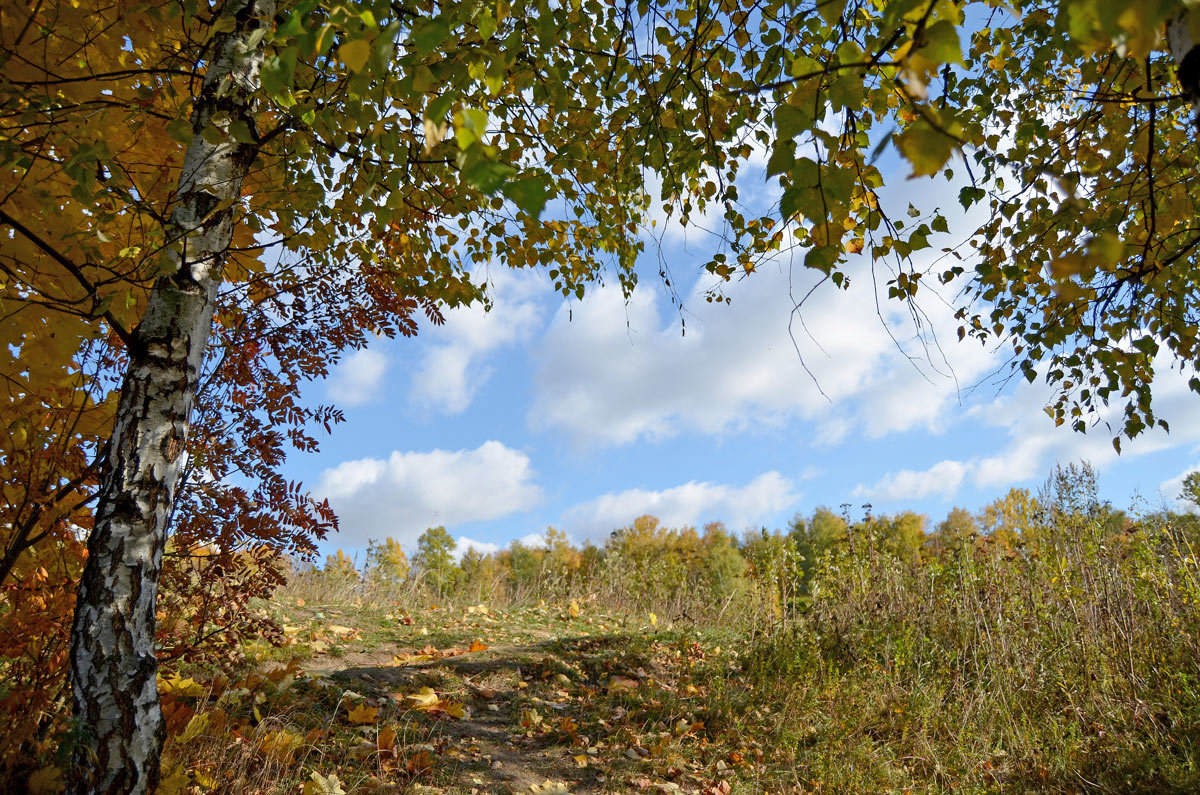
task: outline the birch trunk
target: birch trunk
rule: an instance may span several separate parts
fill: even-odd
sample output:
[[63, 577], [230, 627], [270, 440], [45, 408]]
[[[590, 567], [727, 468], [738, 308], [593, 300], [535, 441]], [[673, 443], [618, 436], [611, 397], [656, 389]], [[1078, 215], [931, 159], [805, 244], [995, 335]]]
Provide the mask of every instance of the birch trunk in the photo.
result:
[[262, 35], [250, 35], [274, 16], [274, 0], [235, 0], [223, 12], [236, 18], [234, 29], [215, 38], [212, 58], [191, 115], [195, 134], [186, 153], [169, 228], [176, 271], [157, 280], [133, 338], [88, 547], [88, 557], [78, 594], [71, 639], [71, 687], [81, 740], [75, 751], [70, 790], [75, 793], [150, 793], [156, 788], [165, 729], [156, 683], [155, 613], [158, 576], [199, 374], [213, 317], [223, 260], [232, 236], [233, 212], [243, 180], [256, 154], [254, 146], [229, 140], [213, 144], [199, 134], [210, 125], [226, 131], [232, 122], [243, 121], [254, 131], [254, 104], [263, 58]]
[[1200, 47], [1193, 38], [1189, 21], [1189, 12], [1186, 11], [1168, 23], [1167, 34], [1169, 50], [1177, 65], [1178, 78], [1184, 93], [1192, 104], [1193, 110], [1193, 124], [1200, 132]]

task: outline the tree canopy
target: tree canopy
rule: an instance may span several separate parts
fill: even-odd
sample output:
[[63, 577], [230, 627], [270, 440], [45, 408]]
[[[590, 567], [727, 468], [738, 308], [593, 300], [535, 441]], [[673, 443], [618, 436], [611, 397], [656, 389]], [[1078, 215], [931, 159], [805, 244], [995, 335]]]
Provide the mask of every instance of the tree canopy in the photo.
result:
[[[1100, 0], [1012, 3], [935, 0], [781, 0], [404, 2], [125, 0], [110, 4], [45, 1], [0, 16], [0, 241], [4, 549], [0, 580], [8, 595], [6, 655], [47, 690], [63, 664], [71, 586], [82, 576], [75, 671], [133, 665], [120, 648], [83, 650], [87, 625], [129, 626], [138, 669], [139, 705], [152, 714], [154, 656], [189, 653], [249, 619], [248, 597], [277, 581], [281, 553], [311, 554], [313, 540], [336, 525], [332, 513], [278, 473], [288, 449], [313, 450], [316, 430], [341, 420], [337, 408], [302, 404], [299, 388], [376, 334], [414, 334], [420, 313], [440, 322], [444, 308], [486, 299], [486, 266], [543, 267], [562, 296], [575, 299], [600, 278], [634, 289], [649, 213], [662, 209], [682, 224], [719, 218], [706, 268], [723, 280], [751, 277], [764, 261], [790, 251], [843, 289], [850, 257], [869, 256], [892, 298], [915, 301], [930, 282], [960, 290], [959, 335], [1009, 341], [1016, 371], [1055, 386], [1054, 419], [1084, 431], [1108, 403], [1124, 408], [1116, 442], [1156, 424], [1150, 381], [1164, 365], [1191, 372], [1197, 359], [1195, 133], [1189, 117], [1196, 90], [1195, 16], [1178, 0], [1129, 4]], [[912, 176], [955, 179], [960, 204], [984, 220], [952, 237], [943, 208], [913, 206], [909, 218], [891, 217], [880, 200], [893, 147]], [[157, 751], [102, 786], [153, 787]], [[761, 157], [779, 201], [751, 202], [746, 172]], [[160, 564], [166, 601], [190, 619], [154, 625]], [[11, 714], [36, 714], [25, 694], [3, 703]], [[129, 596], [101, 617], [102, 594]], [[161, 740], [161, 722], [148, 721], [147, 749]], [[91, 529], [87, 571], [80, 538]], [[227, 607], [209, 616], [215, 593]], [[77, 710], [89, 698], [77, 681]]]

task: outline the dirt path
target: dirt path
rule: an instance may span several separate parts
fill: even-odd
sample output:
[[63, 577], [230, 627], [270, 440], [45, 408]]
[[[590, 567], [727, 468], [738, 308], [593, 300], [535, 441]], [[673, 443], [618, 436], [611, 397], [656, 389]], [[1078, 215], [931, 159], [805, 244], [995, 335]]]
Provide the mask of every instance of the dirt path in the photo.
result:
[[424, 742], [441, 752], [443, 773], [451, 773], [448, 792], [467, 791], [529, 793], [548, 782], [568, 784], [572, 793], [605, 792], [595, 768], [580, 767], [566, 747], [537, 741], [526, 729], [537, 728], [528, 714], [532, 711], [547, 721], [567, 717], [578, 720], [576, 704], [545, 700], [528, 692], [531, 672], [562, 664], [560, 659], [541, 645], [502, 645], [482, 651], [437, 660], [396, 665], [392, 658], [409, 650], [393, 647], [348, 653], [341, 657], [321, 656], [304, 666], [309, 673], [325, 675], [356, 692], [381, 698], [420, 691], [424, 686], [462, 701], [467, 710], [466, 719], [437, 721]]
[[574, 609], [550, 608], [500, 614], [371, 615], [331, 610], [303, 617], [343, 636], [300, 662], [301, 671], [328, 686], [321, 691], [341, 700], [344, 726], [351, 704], [374, 710], [368, 722], [358, 727], [359, 742], [368, 743], [389, 731], [396, 731], [395, 750], [365, 753], [377, 768], [370, 780], [388, 784], [382, 791], [503, 794], [644, 792], [722, 795], [729, 790], [713, 785], [703, 728], [701, 691], [687, 682], [686, 644], [658, 639], [654, 632], [601, 616], [579, 616]]

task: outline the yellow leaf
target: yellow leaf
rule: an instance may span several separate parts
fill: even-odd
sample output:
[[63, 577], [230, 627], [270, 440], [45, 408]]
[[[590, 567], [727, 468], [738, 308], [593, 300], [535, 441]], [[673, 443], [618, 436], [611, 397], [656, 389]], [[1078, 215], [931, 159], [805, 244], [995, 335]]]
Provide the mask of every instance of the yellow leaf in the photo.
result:
[[365, 704], [353, 708], [349, 711], [348, 716], [349, 721], [356, 725], [365, 725], [375, 723], [378, 719], [379, 708], [369, 706]]
[[416, 662], [421, 662], [430, 661], [436, 659], [433, 655], [423, 654], [413, 654], [411, 655], [394, 655], [392, 661], [394, 665], [405, 665]]
[[573, 759], [578, 767], [582, 768], [586, 768], [588, 765], [588, 759], [586, 755], [581, 754], [573, 757]]
[[31, 774], [27, 780], [27, 787], [31, 795], [48, 795], [62, 792], [64, 788], [61, 771], [54, 767], [44, 767]]
[[210, 722], [208, 714], [195, 714], [189, 721], [183, 733], [178, 736], [175, 740], [176, 744], [182, 745], [190, 742], [200, 736], [208, 726]]
[[657, 626], [658, 621], [657, 617], [655, 613], [651, 612], [649, 615], [649, 619], [652, 626]]
[[462, 719], [466, 717], [466, 711], [461, 703], [447, 702], [443, 702], [441, 705], [441, 710], [452, 717]]
[[184, 678], [178, 674], [174, 674], [168, 677], [158, 679], [158, 687], [160, 695], [170, 695], [196, 697], [204, 694], [205, 688], [190, 677]]
[[639, 685], [638, 681], [628, 677], [614, 676], [609, 680], [608, 688], [610, 692], [616, 691], [617, 692], [635, 690]]
[[339, 779], [335, 773], [328, 776], [323, 776], [314, 770], [309, 781], [304, 784], [304, 795], [347, 795]]
[[352, 72], [359, 72], [364, 68], [371, 53], [371, 45], [366, 39], [357, 39], [343, 44], [338, 50], [338, 56]]
[[164, 763], [162, 772], [158, 786], [156, 790], [156, 795], [183, 795], [187, 790], [191, 782], [185, 766], [180, 763], [169, 764]]
[[576, 618], [580, 616], [581, 612], [580, 606], [576, 600], [571, 600], [568, 610], [569, 614], [571, 618]]
[[537, 793], [540, 795], [571, 795], [569, 787], [565, 782], [557, 781], [552, 781], [548, 779], [541, 784], [532, 784], [529, 789], [531, 793]]
[[431, 687], [424, 687], [417, 693], [406, 697], [411, 703], [411, 708], [418, 710], [427, 710], [435, 708], [439, 705], [440, 700], [436, 692]]
[[304, 738], [285, 729], [264, 733], [257, 741], [258, 748], [264, 754], [275, 758], [286, 763], [291, 761], [296, 750], [303, 744]]

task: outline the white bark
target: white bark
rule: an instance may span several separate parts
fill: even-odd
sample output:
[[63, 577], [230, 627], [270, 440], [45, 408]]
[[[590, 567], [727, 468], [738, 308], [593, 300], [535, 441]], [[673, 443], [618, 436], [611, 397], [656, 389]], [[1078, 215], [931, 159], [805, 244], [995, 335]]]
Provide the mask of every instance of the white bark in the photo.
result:
[[200, 368], [211, 326], [223, 260], [232, 236], [233, 207], [255, 153], [254, 147], [229, 140], [212, 145], [198, 133], [210, 124], [225, 130], [232, 121], [245, 121], [253, 131], [254, 100], [263, 59], [262, 41], [252, 44], [251, 33], [274, 16], [274, 0], [236, 0], [224, 12], [235, 14], [237, 27], [217, 39], [213, 57], [191, 116], [196, 133], [185, 156], [168, 234], [178, 240], [173, 249], [177, 272], [160, 278], [150, 294], [145, 314], [135, 330], [88, 548], [89, 555], [80, 585], [72, 633], [71, 682], [76, 714], [84, 738], [76, 752], [71, 791], [78, 793], [149, 793], [156, 788], [165, 729], [156, 686], [155, 612], [158, 576]]
[[1192, 36], [1189, 24], [1189, 12], [1185, 11], [1168, 24], [1167, 31], [1168, 48], [1177, 65], [1179, 81], [1184, 93], [1192, 104], [1194, 124], [1200, 132], [1200, 49]]

